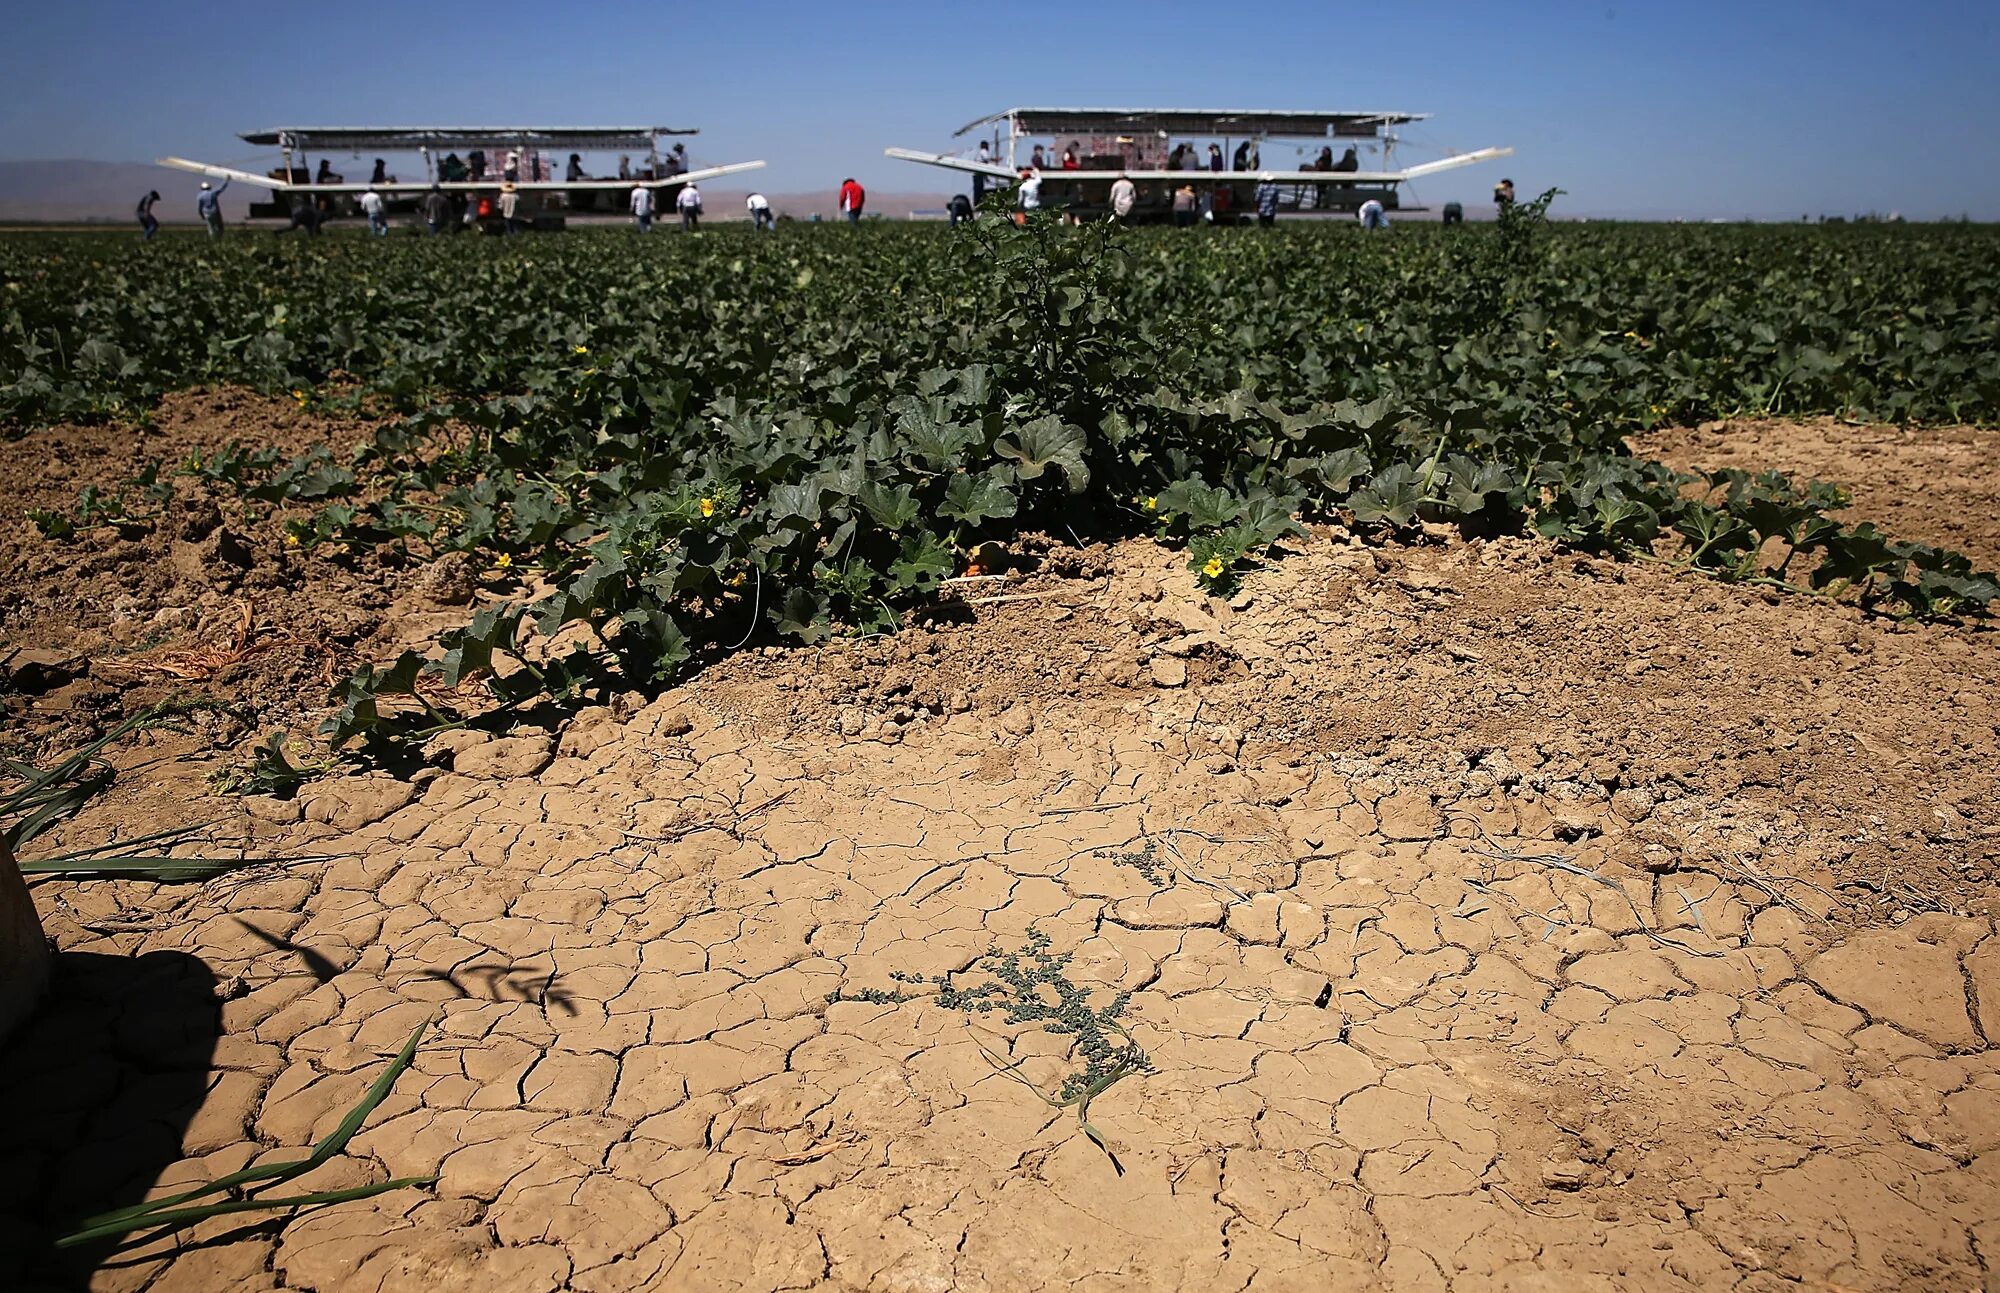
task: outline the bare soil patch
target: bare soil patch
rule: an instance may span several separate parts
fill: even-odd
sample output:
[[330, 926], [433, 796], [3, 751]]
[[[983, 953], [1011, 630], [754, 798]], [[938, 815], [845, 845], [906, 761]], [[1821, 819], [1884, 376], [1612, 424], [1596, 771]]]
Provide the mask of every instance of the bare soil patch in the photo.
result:
[[[650, 703], [632, 697], [551, 726], [446, 743], [415, 776], [337, 775], [286, 801], [206, 796], [228, 740], [163, 732], [118, 754], [128, 772], [61, 839], [212, 818], [218, 841], [305, 860], [196, 887], [43, 882], [35, 894], [63, 954], [57, 1005], [14, 1044], [0, 1081], [37, 1114], [0, 1133], [20, 1169], [0, 1203], [0, 1252], [80, 1280], [33, 1240], [92, 1207], [174, 1190], [325, 1135], [421, 1017], [441, 1023], [355, 1148], [299, 1189], [438, 1172], [438, 1183], [263, 1226], [206, 1222], [201, 1246], [153, 1246], [96, 1266], [98, 1289], [1221, 1288], [1972, 1288], [2000, 1258], [1999, 658], [1989, 631], [1867, 619], [1852, 608], [1561, 555], [1525, 539], [1373, 549], [1316, 533], [1226, 601], [1196, 595], [1179, 556], [1149, 545], [1028, 551], [1007, 596], [888, 638], [740, 655]], [[1089, 1111], [1113, 1158], [995, 1063], [1049, 1091], [1078, 1066], [1066, 1036], [910, 996], [912, 974], [976, 985], [984, 952], [1021, 950], [1038, 930], [1098, 1006], [1129, 991], [1126, 1023], [1154, 1066], [1105, 1090]], [[125, 693], [97, 670], [14, 702], [16, 719], [48, 732], [66, 695]], [[357, 650], [393, 638], [406, 572], [387, 572]], [[64, 1166], [103, 1153], [132, 1194]]]
[[1631, 440], [1635, 451], [1687, 470], [1735, 467], [1753, 471], [1774, 470], [1840, 484], [1849, 490], [1854, 501], [1842, 519], [1873, 522], [1888, 535], [1963, 551], [1983, 570], [2000, 569], [2000, 472], [1994, 469], [2000, 450], [2000, 431], [1972, 427], [1918, 428], [1881, 425], [1859, 426], [1828, 417], [1801, 421], [1735, 420], [1662, 430]]

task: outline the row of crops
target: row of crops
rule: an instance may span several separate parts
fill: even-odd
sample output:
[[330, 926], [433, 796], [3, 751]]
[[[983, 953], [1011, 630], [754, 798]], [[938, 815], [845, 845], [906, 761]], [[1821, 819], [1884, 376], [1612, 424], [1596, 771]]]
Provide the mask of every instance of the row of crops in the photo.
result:
[[[231, 452], [180, 466], [285, 508], [294, 542], [335, 551], [467, 552], [530, 576], [533, 595], [482, 611], [429, 654], [364, 668], [345, 683], [332, 737], [382, 739], [459, 720], [434, 697], [481, 678], [501, 704], [666, 679], [691, 653], [774, 635], [803, 640], [890, 627], [927, 601], [978, 545], [1031, 530], [1088, 539], [1151, 531], [1187, 546], [1192, 577], [1218, 590], [1305, 519], [1389, 534], [1428, 520], [1489, 532], [1528, 528], [1556, 542], [1862, 601], [1885, 614], [1982, 615], [2000, 587], [1957, 555], [1830, 519], [1844, 499], [1834, 487], [1730, 471], [1696, 481], [1629, 455], [1621, 437], [1656, 424], [1743, 413], [1991, 423], [2000, 411], [2000, 233], [1982, 228], [1739, 228], [1546, 225], [1533, 205], [1503, 227], [1362, 235], [1346, 226], [1187, 232], [981, 221], [965, 230], [891, 226], [643, 239], [613, 229], [548, 238], [181, 242], [56, 236], [0, 244], [0, 420], [19, 429], [56, 419], [140, 417], [165, 389], [228, 382], [371, 411], [380, 428], [352, 459]], [[57, 539], [119, 509], [96, 495], [77, 513], [40, 518]]]

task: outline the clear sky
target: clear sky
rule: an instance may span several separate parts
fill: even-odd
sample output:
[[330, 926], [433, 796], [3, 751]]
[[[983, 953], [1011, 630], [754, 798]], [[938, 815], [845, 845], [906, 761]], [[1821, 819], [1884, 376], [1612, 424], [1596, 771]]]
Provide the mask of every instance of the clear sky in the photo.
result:
[[66, 1], [10, 6], [0, 101], [0, 159], [145, 160], [170, 152], [223, 163], [262, 160], [235, 132], [287, 124], [687, 124], [703, 129], [689, 147], [699, 163], [766, 158], [762, 186], [775, 193], [832, 187], [850, 173], [877, 190], [939, 190], [941, 174], [882, 157], [884, 145], [945, 149], [957, 125], [1009, 105], [1406, 109], [1437, 114], [1407, 132], [1406, 161], [1487, 145], [1514, 145], [1516, 157], [1420, 182], [1421, 200], [1479, 202], [1504, 171], [1525, 194], [1560, 184], [1572, 215], [1786, 217], [1871, 210], [2000, 220], [2000, 2], [1703, 0], [1496, 3], [1268, 0], [1264, 3], [843, 3], [815, 0], [638, 6], [510, 0], [470, 4]]

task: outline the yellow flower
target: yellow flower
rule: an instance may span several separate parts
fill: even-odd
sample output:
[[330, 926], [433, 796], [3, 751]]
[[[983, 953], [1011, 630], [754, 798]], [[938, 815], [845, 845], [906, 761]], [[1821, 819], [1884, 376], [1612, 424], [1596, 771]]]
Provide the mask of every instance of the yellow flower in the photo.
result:
[[504, 552], [498, 555], [495, 564], [498, 569], [506, 570], [514, 563], [511, 554]]
[[705, 518], [713, 517], [715, 510], [715, 500], [711, 497], [705, 497], [700, 500], [700, 513]]
[[1209, 559], [1202, 568], [1203, 575], [1212, 580], [1218, 578], [1223, 574], [1225, 567], [1222, 559], [1218, 556]]
[[301, 546], [301, 538], [295, 533], [288, 532], [285, 536], [285, 545], [289, 548], [295, 548]]
[[573, 355], [584, 355], [588, 353], [588, 348], [583, 345], [578, 345], [573, 348]]
[[1145, 510], [1150, 512], [1158, 510], [1158, 501], [1156, 496], [1148, 496], [1143, 501], [1143, 506]]

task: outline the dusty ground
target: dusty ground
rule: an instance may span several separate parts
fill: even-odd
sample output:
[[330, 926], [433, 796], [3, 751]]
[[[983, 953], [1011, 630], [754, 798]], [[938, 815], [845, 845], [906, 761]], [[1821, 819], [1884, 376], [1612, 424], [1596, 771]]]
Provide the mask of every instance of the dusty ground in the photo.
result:
[[[11, 1102], [0, 1248], [36, 1275], [109, 1289], [1198, 1288], [1982, 1288], [2000, 1243], [2000, 985], [1994, 897], [2000, 864], [2000, 664], [1990, 632], [1864, 619], [1852, 609], [1558, 556], [1523, 540], [1370, 550], [1322, 533], [1249, 579], [1234, 605], [1194, 597], [1178, 558], [1146, 545], [1050, 554], [1019, 600], [890, 639], [739, 657], [658, 700], [585, 712], [558, 729], [442, 743], [416, 779], [343, 775], [287, 801], [203, 797], [222, 737], [170, 732], [118, 756], [130, 771], [64, 838], [215, 817], [219, 839], [302, 860], [190, 889], [104, 882], [36, 887], [60, 959], [57, 997], [0, 1071]], [[204, 1222], [206, 1242], [60, 1263], [34, 1237], [89, 1212], [200, 1181], [324, 1136], [423, 1018], [437, 1027], [351, 1152], [297, 1188], [438, 1173], [438, 1182], [276, 1223]], [[1061, 1036], [944, 1006], [895, 973], [984, 983], [980, 954], [1021, 948], [1040, 931], [1099, 1008], [1130, 991], [1125, 1023], [1153, 1066], [1104, 1090], [1089, 1110], [1117, 1162], [997, 1063], [1051, 1092], [1076, 1065]], [[14, 703], [30, 729], [119, 686], [95, 669]]]

